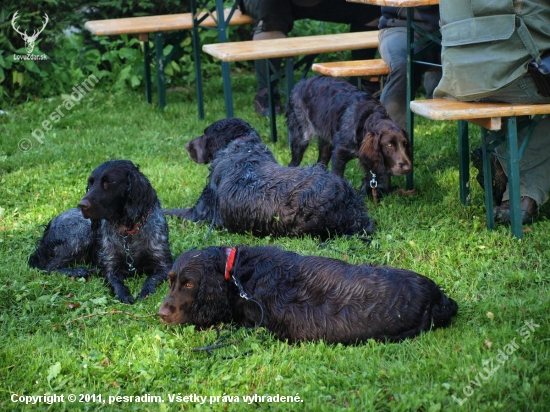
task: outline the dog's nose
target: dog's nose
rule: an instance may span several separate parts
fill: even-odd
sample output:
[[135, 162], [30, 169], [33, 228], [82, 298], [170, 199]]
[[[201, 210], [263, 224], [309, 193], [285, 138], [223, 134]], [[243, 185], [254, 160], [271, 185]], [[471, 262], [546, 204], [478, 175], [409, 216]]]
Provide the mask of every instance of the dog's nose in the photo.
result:
[[163, 322], [168, 323], [169, 317], [171, 313], [168, 306], [163, 304], [159, 309], [158, 315], [159, 315]]
[[410, 173], [412, 169], [412, 165], [409, 163], [403, 163], [402, 165], [401, 163], [401, 168], [404, 174], [406, 174]]
[[188, 142], [185, 144], [186, 150], [189, 150], [190, 142]]
[[89, 201], [87, 199], [83, 199], [79, 202], [78, 207], [79, 209], [84, 210], [88, 209], [91, 205]]

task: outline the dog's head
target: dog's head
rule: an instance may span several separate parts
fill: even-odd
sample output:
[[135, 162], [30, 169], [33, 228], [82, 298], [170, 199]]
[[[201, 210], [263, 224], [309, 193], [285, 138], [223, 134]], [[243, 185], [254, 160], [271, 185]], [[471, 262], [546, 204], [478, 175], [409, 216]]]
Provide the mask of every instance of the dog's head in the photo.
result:
[[192, 140], [186, 144], [186, 148], [192, 160], [198, 163], [210, 163], [215, 157], [217, 152], [223, 149], [232, 141], [238, 138], [253, 134], [257, 136], [257, 132], [246, 122], [239, 118], [227, 118], [215, 122], [206, 128], [203, 135]]
[[367, 118], [364, 128], [365, 133], [358, 155], [360, 163], [366, 171], [371, 171], [376, 174], [388, 174], [397, 176], [409, 174], [412, 170], [411, 153], [410, 144], [406, 132], [398, 124], [382, 113], [375, 113]]
[[147, 214], [158, 201], [156, 194], [148, 180], [130, 160], [114, 160], [103, 163], [94, 170], [88, 179], [86, 193], [78, 205], [84, 217], [92, 219], [105, 219], [111, 221], [115, 221], [125, 224], [132, 224], [138, 219]]
[[160, 307], [158, 312], [163, 322], [172, 324], [191, 323], [200, 327], [207, 327], [222, 322], [231, 322], [232, 312], [227, 295], [227, 282], [224, 278], [226, 256], [223, 248], [217, 247], [211, 247], [201, 250], [191, 250], [180, 255], [169, 274], [170, 290]]

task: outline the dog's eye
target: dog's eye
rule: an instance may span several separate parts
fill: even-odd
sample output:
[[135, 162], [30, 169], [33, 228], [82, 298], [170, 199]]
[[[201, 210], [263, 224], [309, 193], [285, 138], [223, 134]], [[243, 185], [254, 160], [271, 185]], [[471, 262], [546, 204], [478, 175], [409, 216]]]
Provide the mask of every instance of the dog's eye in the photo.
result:
[[385, 146], [389, 148], [393, 147], [393, 144], [391, 143], [389, 143]]
[[117, 182], [111, 181], [104, 181], [103, 184], [103, 189], [105, 190], [107, 189], [109, 185], [116, 183]]
[[194, 288], [194, 284], [190, 282], [187, 282], [184, 287], [188, 289]]

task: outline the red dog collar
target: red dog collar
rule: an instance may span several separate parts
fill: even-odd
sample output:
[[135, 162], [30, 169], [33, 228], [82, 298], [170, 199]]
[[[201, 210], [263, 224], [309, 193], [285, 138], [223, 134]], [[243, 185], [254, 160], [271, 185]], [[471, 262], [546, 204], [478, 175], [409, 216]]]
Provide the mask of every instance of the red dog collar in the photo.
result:
[[225, 248], [225, 252], [227, 259], [227, 260], [225, 268], [225, 280], [229, 280], [230, 276], [229, 272], [233, 269], [235, 258], [236, 253], [236, 249], [234, 248]]
[[138, 233], [143, 225], [147, 222], [151, 214], [152, 210], [152, 208], [148, 211], [147, 215], [145, 215], [137, 222], [131, 227], [123, 225], [119, 226], [116, 230], [120, 233], [124, 235], [134, 235]]

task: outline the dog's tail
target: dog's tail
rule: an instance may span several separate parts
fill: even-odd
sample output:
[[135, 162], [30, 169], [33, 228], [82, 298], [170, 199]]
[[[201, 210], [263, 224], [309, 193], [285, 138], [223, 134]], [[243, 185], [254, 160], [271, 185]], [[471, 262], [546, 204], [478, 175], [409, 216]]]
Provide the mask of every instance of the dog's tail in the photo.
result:
[[444, 327], [448, 326], [451, 322], [451, 318], [457, 314], [458, 310], [458, 303], [451, 298], [447, 297], [443, 291], [439, 290], [436, 292], [440, 294], [439, 301], [433, 306], [432, 311], [432, 322], [433, 328]]
[[180, 219], [190, 219], [189, 214], [189, 209], [171, 208], [173, 209], [161, 209], [164, 214], [164, 215], [169, 216], [176, 217]]

